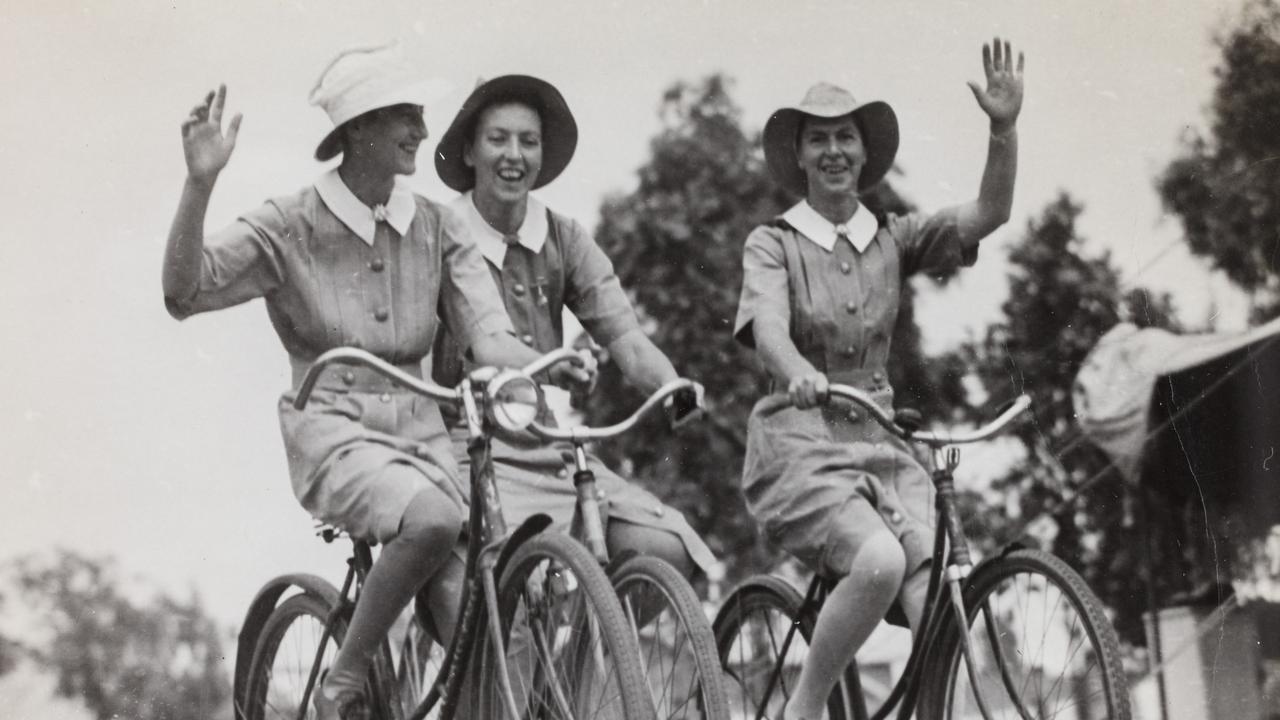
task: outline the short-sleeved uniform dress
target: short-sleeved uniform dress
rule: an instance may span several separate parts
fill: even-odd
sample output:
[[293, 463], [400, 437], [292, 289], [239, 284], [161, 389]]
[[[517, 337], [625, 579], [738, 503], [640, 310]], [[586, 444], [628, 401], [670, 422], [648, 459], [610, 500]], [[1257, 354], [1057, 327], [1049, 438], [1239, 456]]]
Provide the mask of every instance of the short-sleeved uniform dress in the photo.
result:
[[[783, 320], [798, 351], [832, 382], [853, 385], [871, 394], [880, 405], [891, 408], [893, 393], [886, 370], [903, 281], [916, 272], [939, 273], [976, 261], [976, 247], [962, 246], [953, 210], [929, 216], [914, 214], [877, 219], [863, 206], [845, 226], [835, 227], [804, 201], [773, 221], [754, 229], [744, 248], [744, 282], [735, 327], [737, 340], [754, 349], [753, 321], [768, 315]], [[815, 570], [839, 574], [846, 573], [862, 541], [883, 525], [900, 540], [910, 570], [925, 564], [930, 554], [931, 486], [927, 473], [904, 444], [859, 411], [834, 403], [802, 411], [789, 405], [785, 378], [774, 378], [775, 391], [759, 400], [750, 415], [743, 485], [748, 508], [769, 538]]]
[[315, 517], [365, 539], [384, 543], [396, 535], [408, 502], [427, 483], [433, 483], [464, 509], [468, 490], [460, 481], [449, 438], [438, 407], [432, 400], [399, 389], [369, 370], [331, 365], [322, 376], [304, 411], [293, 408], [296, 390], [310, 362], [326, 350], [341, 346], [360, 347], [418, 377], [441, 321], [466, 346], [484, 335], [512, 330], [483, 259], [449, 212], [398, 184], [385, 208], [371, 209], [353, 195], [334, 170], [294, 195], [271, 200], [205, 241], [199, 287], [192, 297], [165, 299], [169, 311], [178, 319], [264, 297], [272, 324], [289, 355], [293, 370], [293, 388], [280, 398], [278, 408], [293, 489], [302, 506]]
[[[569, 308], [596, 342], [605, 345], [639, 326], [636, 316], [617, 279], [609, 259], [579, 223], [550, 210], [530, 197], [525, 221], [516, 235], [506, 239], [489, 225], [475, 208], [471, 193], [464, 194], [450, 205], [485, 256], [518, 338], [543, 354], [564, 346], [563, 309]], [[574, 468], [571, 444], [563, 443], [524, 448], [494, 438], [491, 446], [498, 488], [506, 520], [515, 526], [536, 513], [546, 513], [558, 527], [569, 528], [575, 508], [576, 494], [571, 478]], [[714, 563], [714, 556], [680, 512], [663, 504], [654, 495], [616, 475], [592, 453], [587, 454], [608, 517], [672, 533], [681, 539], [691, 558], [705, 571]], [[452, 336], [440, 338], [433, 356], [433, 378], [442, 385], [456, 382], [464, 368]], [[465, 427], [454, 424], [455, 453], [465, 472], [468, 463]]]

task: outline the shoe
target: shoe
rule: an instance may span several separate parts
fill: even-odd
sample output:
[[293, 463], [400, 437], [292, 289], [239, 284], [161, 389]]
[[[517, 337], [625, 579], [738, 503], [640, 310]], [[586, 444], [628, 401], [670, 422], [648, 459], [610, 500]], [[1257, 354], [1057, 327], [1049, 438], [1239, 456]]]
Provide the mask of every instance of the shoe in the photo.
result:
[[326, 671], [319, 679], [313, 699], [316, 712], [317, 720], [370, 720], [371, 714], [365, 695], [362, 691], [353, 689], [339, 689], [335, 696], [330, 696], [325, 687]]

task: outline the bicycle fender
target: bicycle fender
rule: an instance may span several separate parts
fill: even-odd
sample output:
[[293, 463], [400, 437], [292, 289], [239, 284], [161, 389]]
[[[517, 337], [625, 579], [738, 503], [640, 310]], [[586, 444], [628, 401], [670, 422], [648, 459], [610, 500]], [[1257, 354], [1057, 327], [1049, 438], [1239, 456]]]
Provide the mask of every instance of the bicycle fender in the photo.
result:
[[251, 603], [238, 634], [233, 690], [233, 704], [235, 720], [244, 720], [241, 700], [245, 691], [256, 642], [262, 626], [278, 604], [281, 597], [292, 587], [322, 599], [331, 607], [336, 607], [340, 599], [338, 591], [332, 584], [320, 577], [312, 574], [295, 573], [279, 576], [264, 584]]
[[550, 517], [542, 512], [529, 517], [512, 533], [501, 551], [495, 567], [495, 579], [501, 578], [507, 561], [517, 548], [532, 537], [540, 533], [549, 527], [552, 522]]

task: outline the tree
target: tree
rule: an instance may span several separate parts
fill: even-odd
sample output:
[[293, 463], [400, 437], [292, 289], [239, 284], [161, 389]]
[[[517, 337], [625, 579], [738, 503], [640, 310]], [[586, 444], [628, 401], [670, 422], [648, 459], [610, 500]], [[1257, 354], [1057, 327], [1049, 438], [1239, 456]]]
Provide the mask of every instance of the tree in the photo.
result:
[[1166, 208], [1179, 217], [1191, 252], [1210, 258], [1214, 266], [1254, 296], [1254, 321], [1280, 315], [1280, 3], [1275, 0], [1250, 0], [1231, 31], [1216, 40], [1222, 54], [1211, 109], [1211, 127], [1208, 137], [1194, 132], [1185, 139], [1182, 153], [1168, 165], [1156, 184]]
[[[1108, 253], [1089, 257], [1075, 224], [1083, 209], [1064, 192], [1027, 225], [1024, 237], [1010, 251], [1009, 297], [1002, 306], [1003, 318], [988, 329], [982, 341], [965, 345], [961, 353], [989, 396], [1000, 402], [1025, 392], [1033, 398], [1033, 420], [1013, 427], [1025, 459], [991, 484], [993, 498], [968, 493], [964, 506], [981, 528], [988, 548], [1021, 538], [1034, 519], [1048, 520], [1052, 551], [1075, 566], [1107, 604], [1120, 613], [1116, 624], [1125, 638], [1142, 642], [1141, 613], [1143, 609], [1141, 544], [1126, 522], [1123, 479], [1099, 450], [1082, 440], [1071, 402], [1071, 385], [1085, 358], [1103, 334], [1123, 318], [1142, 326], [1177, 327], [1171, 298], [1137, 289], [1125, 290]], [[975, 418], [991, 418], [991, 409], [970, 408]]]
[[228, 681], [221, 664], [223, 656], [220, 629], [205, 614], [197, 598], [183, 603], [161, 594], [143, 605], [127, 595], [111, 561], [88, 558], [63, 549], [50, 558], [31, 556], [15, 561], [10, 568], [18, 594], [33, 615], [37, 638], [23, 641], [29, 655], [56, 674], [58, 695], [80, 699], [101, 720], [123, 717], [139, 720], [198, 720], [227, 712]]
[[[761, 542], [741, 500], [740, 483], [747, 419], [752, 405], [768, 387], [768, 379], [753, 356], [731, 338], [742, 278], [742, 245], [752, 228], [778, 215], [793, 203], [778, 186], [766, 168], [759, 133], [748, 135], [741, 127], [741, 111], [730, 97], [730, 80], [715, 74], [698, 83], [677, 82], [663, 96], [659, 111], [664, 127], [651, 143], [651, 158], [639, 171], [638, 187], [629, 194], [610, 196], [603, 204], [596, 239], [609, 255], [642, 320], [644, 328], [683, 374], [704, 382], [715, 417], [675, 436], [655, 421], [606, 448], [604, 456], [684, 512], [722, 558], [760, 568], [776, 552]], [[932, 411], [935, 398], [959, 397], [958, 379], [952, 378], [950, 392], [927, 392], [920, 387], [939, 382], [923, 360], [907, 291], [894, 341], [898, 361], [891, 369], [892, 379], [904, 396]], [[606, 366], [587, 408], [592, 421], [619, 419], [639, 406], [640, 398], [625, 386], [615, 366]], [[910, 208], [886, 182], [863, 200], [874, 211], [902, 212]]]

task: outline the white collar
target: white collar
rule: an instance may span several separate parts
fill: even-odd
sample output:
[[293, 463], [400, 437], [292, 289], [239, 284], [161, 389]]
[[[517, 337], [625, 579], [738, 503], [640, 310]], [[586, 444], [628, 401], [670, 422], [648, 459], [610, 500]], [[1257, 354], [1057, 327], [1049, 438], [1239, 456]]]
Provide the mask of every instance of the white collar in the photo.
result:
[[[450, 207], [465, 224], [472, 239], [486, 259], [497, 267], [502, 268], [507, 247], [504, 236], [486, 221], [475, 206], [472, 192], [468, 191], [450, 203]], [[547, 238], [548, 228], [546, 207], [530, 195], [527, 199], [527, 205], [525, 218], [517, 233], [519, 244], [536, 254], [540, 252]]]
[[[839, 226], [834, 225], [815, 210], [805, 199], [782, 215], [784, 220], [803, 235], [828, 252], [833, 250], [839, 235]], [[860, 203], [854, 214], [847, 223], [843, 226], [850, 241], [856, 250], [860, 253], [866, 250], [873, 240], [878, 229], [878, 224], [873, 215]]]
[[378, 219], [384, 220], [403, 236], [411, 224], [416, 212], [416, 204], [411, 190], [397, 177], [390, 197], [385, 206], [369, 207], [355, 196], [338, 174], [335, 168], [318, 177], [314, 185], [324, 203], [339, 220], [368, 245], [373, 246]]

